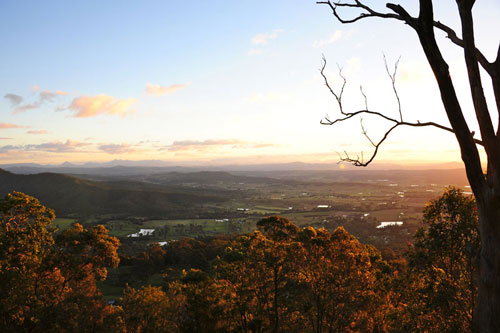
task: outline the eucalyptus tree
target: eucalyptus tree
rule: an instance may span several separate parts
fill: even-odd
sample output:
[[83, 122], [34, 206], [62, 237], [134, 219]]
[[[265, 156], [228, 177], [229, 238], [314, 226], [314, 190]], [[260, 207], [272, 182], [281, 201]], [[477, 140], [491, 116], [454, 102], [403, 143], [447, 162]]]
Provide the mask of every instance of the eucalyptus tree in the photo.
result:
[[[321, 72], [328, 87], [337, 100], [341, 115], [337, 118], [326, 118], [322, 123], [332, 125], [359, 116], [368, 114], [380, 117], [392, 125], [379, 141], [372, 140], [363, 128], [363, 133], [370, 141], [374, 148], [373, 154], [367, 159], [347, 155], [341, 159], [357, 166], [367, 166], [374, 160], [380, 147], [394, 129], [403, 126], [423, 127], [432, 126], [454, 133], [459, 145], [468, 180], [476, 199], [478, 212], [481, 249], [478, 256], [479, 274], [478, 284], [479, 288], [475, 321], [480, 332], [500, 332], [500, 235], [500, 124], [494, 124], [492, 113], [500, 114], [500, 46], [495, 60], [490, 61], [476, 45], [475, 39], [473, 9], [476, 0], [456, 0], [457, 12], [461, 25], [460, 33], [434, 17], [434, 5], [438, 1], [426, 0], [419, 0], [418, 14], [412, 14], [399, 3], [386, 3], [387, 11], [376, 10], [374, 6], [358, 0], [336, 1], [317, 1], [330, 8], [336, 20], [344, 24], [349, 24], [370, 18], [377, 18], [395, 20], [407, 25], [416, 33], [419, 43], [434, 74], [450, 127], [431, 122], [412, 122], [406, 121], [400, 106], [398, 117], [391, 117], [381, 112], [370, 110], [366, 104], [363, 110], [345, 110], [342, 104], [342, 90], [336, 91], [330, 86], [324, 73], [325, 63]], [[449, 71], [449, 66], [442, 53], [436, 39], [436, 31], [444, 32], [450, 42], [454, 44], [463, 52], [475, 115], [480, 131], [478, 139], [470, 128], [464, 116], [464, 109], [459, 100], [455, 86]], [[483, 87], [482, 75], [489, 77], [495, 100], [495, 106], [488, 106]], [[483, 168], [478, 146], [482, 146], [486, 154], [486, 172]], [[396, 73], [388, 71], [394, 87]], [[396, 89], [395, 93], [399, 100]]]

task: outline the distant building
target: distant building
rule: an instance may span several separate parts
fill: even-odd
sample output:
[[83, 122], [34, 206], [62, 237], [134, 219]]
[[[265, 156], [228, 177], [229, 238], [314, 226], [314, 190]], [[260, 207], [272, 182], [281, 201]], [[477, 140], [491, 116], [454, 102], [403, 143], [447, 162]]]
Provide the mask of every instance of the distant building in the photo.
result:
[[317, 205], [317, 209], [318, 208], [322, 209], [329, 208], [331, 207], [328, 205]]
[[127, 237], [137, 237], [146, 236], [150, 236], [154, 233], [155, 229], [140, 229], [140, 231], [136, 233], [128, 235]]
[[392, 221], [390, 222], [382, 222], [375, 228], [384, 228], [388, 226], [399, 226], [403, 225], [403, 222], [401, 221], [396, 221], [392, 222]]

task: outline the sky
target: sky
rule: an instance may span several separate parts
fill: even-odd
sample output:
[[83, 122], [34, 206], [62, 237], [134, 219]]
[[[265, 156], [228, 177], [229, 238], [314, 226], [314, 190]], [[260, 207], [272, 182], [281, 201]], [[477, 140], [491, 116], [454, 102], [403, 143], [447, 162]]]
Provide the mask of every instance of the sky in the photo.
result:
[[[369, 156], [373, 149], [361, 132], [360, 119], [355, 119], [332, 126], [319, 125], [322, 118], [340, 116], [336, 101], [325, 86], [319, 71], [323, 55], [327, 61], [326, 73], [334, 90], [340, 89], [339, 67], [348, 81], [342, 101], [346, 111], [364, 109], [364, 100], [359, 91], [360, 84], [368, 99], [369, 108], [393, 116], [399, 115], [396, 100], [384, 66], [384, 54], [391, 69], [400, 58], [396, 81], [405, 121], [432, 121], [448, 125], [435, 82], [413, 31], [401, 22], [369, 18], [352, 25], [343, 25], [336, 21], [327, 7], [308, 0], [123, 1], [27, 1], [1, 0], [0, 5], [0, 164], [17, 163], [57, 164], [64, 162], [79, 163], [118, 160], [158, 160], [181, 164], [244, 164], [294, 162], [337, 162], [339, 152]], [[376, 163], [438, 163], [461, 161], [453, 134], [430, 128], [411, 129], [402, 127], [393, 133], [382, 147]], [[477, 1], [475, 12], [477, 45], [491, 61], [500, 40], [500, 3], [496, 0]], [[439, 33], [438, 38], [472, 130], [476, 130], [461, 50]], [[455, 1], [437, 1], [436, 18], [460, 31]], [[375, 141], [391, 125], [366, 116], [362, 124]], [[401, 1], [402, 5], [416, 16], [415, 1]], [[484, 79], [491, 110], [494, 106], [489, 82]]]

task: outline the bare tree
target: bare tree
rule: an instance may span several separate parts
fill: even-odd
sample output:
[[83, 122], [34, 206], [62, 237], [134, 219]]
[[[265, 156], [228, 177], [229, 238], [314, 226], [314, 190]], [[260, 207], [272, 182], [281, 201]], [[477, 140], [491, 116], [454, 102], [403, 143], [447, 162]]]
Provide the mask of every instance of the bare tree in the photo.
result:
[[[317, 1], [317, 3], [330, 7], [335, 18], [344, 25], [371, 17], [397, 20], [408, 25], [416, 32], [421, 46], [437, 81], [443, 105], [451, 126], [451, 128], [431, 122], [405, 122], [403, 116], [395, 85], [396, 64], [394, 71], [387, 71], [391, 79], [399, 107], [399, 118], [389, 117], [381, 113], [369, 110], [365, 95], [365, 109], [356, 111], [344, 111], [342, 104], [342, 94], [345, 82], [339, 92], [335, 92], [330, 86], [324, 72], [326, 61], [323, 62], [322, 74], [331, 93], [335, 96], [341, 112], [341, 117], [334, 119], [327, 117], [322, 123], [332, 125], [359, 115], [369, 114], [383, 118], [392, 124], [380, 141], [375, 142], [367, 134], [362, 125], [362, 131], [374, 147], [374, 153], [366, 161], [359, 157], [353, 158], [346, 154], [341, 160], [365, 167], [373, 161], [381, 145], [392, 131], [399, 126], [433, 126], [454, 133], [458, 142], [470, 185], [476, 198], [479, 218], [481, 250], [478, 256], [479, 274], [479, 291], [475, 319], [478, 330], [482, 332], [500, 332], [500, 121], [495, 130], [482, 85], [480, 67], [482, 67], [490, 78], [496, 102], [496, 111], [500, 116], [500, 46], [495, 60], [490, 62], [475, 45], [474, 24], [472, 12], [475, 0], [456, 0], [461, 26], [461, 38], [453, 29], [441, 22], [434, 19], [433, 0], [419, 0], [419, 15], [414, 17], [400, 4], [387, 3], [388, 12], [377, 11], [360, 0], [334, 1]], [[470, 90], [481, 139], [475, 139], [466, 121], [446, 62], [436, 41], [435, 30], [443, 31], [451, 42], [463, 50], [469, 81]], [[477, 145], [483, 146], [487, 157], [487, 171], [483, 171]], [[344, 18], [342, 9], [358, 10], [357, 16]]]

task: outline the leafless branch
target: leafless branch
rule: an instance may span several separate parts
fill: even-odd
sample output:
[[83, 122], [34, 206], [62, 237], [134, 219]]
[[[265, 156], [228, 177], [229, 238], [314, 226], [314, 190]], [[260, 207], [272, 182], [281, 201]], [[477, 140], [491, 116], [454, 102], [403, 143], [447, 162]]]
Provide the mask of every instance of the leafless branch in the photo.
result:
[[397, 101], [399, 114], [400, 115], [400, 119], [401, 123], [403, 121], [401, 104], [399, 96], [396, 87], [395, 83], [396, 81], [396, 76], [400, 58], [396, 61], [394, 67], [394, 71], [391, 73], [388, 67], [387, 60], [385, 55], [384, 53], [383, 59], [384, 57], [384, 62], [386, 71], [391, 80], [393, 91], [395, 95]]
[[[337, 19], [340, 22], [344, 24], [353, 23], [359, 20], [370, 17], [390, 18], [402, 21], [415, 28], [416, 26], [417, 19], [411, 16], [402, 6], [396, 4], [388, 3], [385, 6], [395, 13], [384, 13], [376, 11], [363, 3], [362, 1], [354, 0], [350, 2], [334, 1], [318, 1], [315, 3], [329, 6], [331, 9], [333, 14]], [[463, 48], [464, 44], [463, 40], [457, 36], [456, 32], [450, 27], [439, 21], [434, 21], [433, 23], [434, 27], [446, 33], [451, 42]], [[475, 51], [475, 55], [478, 61], [485, 70], [491, 75], [493, 70], [492, 63], [489, 62], [481, 51], [476, 48]], [[340, 8], [359, 8], [362, 12], [356, 17], [347, 19], [342, 17], [338, 10]], [[500, 52], [496, 60], [496, 61], [500, 62]]]
[[[388, 137], [391, 132], [399, 126], [422, 127], [435, 127], [447, 131], [451, 133], [455, 133], [452, 128], [433, 122], [411, 122], [403, 121], [402, 110], [400, 101], [395, 84], [399, 59], [395, 64], [393, 73], [390, 71], [386, 61], [385, 63], [387, 72], [391, 80], [394, 93], [398, 103], [398, 108], [400, 119], [390, 117], [380, 112], [369, 110], [368, 107], [367, 97], [362, 88], [360, 90], [365, 102], [365, 109], [354, 111], [344, 111], [342, 103], [342, 95], [348, 80], [341, 74], [341, 70], [339, 67], [339, 75], [342, 79], [343, 83], [339, 93], [336, 93], [329, 83], [326, 75], [324, 72], [326, 68], [326, 60], [323, 56], [323, 62], [321, 72], [326, 85], [331, 93], [335, 98], [339, 107], [342, 117], [334, 119], [327, 116], [319, 122], [323, 125], [333, 125], [337, 123], [345, 121], [357, 116], [370, 115], [379, 117], [393, 124], [384, 134], [380, 140], [376, 142], [369, 136], [367, 131], [363, 124], [363, 118], [360, 121], [362, 133], [375, 149], [369, 159], [365, 162], [363, 158], [363, 153], [355, 158], [352, 157], [344, 150], [344, 156], [340, 155], [340, 162], [346, 162], [351, 163], [356, 166], [367, 166], [373, 161], [377, 154], [381, 145]], [[473, 138], [474, 142], [478, 145], [484, 146], [482, 140]]]
[[365, 108], [366, 110], [370, 109], [368, 107], [368, 102], [367, 97], [363, 90], [362, 86], [360, 86], [360, 91], [364, 99], [365, 103]]
[[[319, 4], [328, 5], [331, 9], [334, 16], [342, 23], [353, 23], [361, 19], [372, 17], [392, 18], [400, 20], [404, 20], [398, 14], [390, 13], [384, 13], [378, 12], [374, 10], [360, 1], [356, 0], [350, 3], [341, 2], [341, 1], [336, 2], [328, 1], [319, 1], [315, 3]], [[359, 8], [363, 10], [358, 16], [350, 19], [345, 19], [341, 17], [336, 8], [343, 8], [341, 7]]]
[[362, 133], [375, 148], [376, 146], [376, 145], [369, 136], [368, 137], [367, 131], [364, 126], [363, 123], [363, 118], [360, 118], [360, 124], [362, 131]]
[[361, 152], [361, 160], [358, 155], [356, 159], [351, 158], [345, 151], [345, 157], [341, 158], [340, 162], [346, 162], [351, 163], [355, 166], [360, 166], [365, 167], [367, 166], [373, 161], [377, 154], [379, 149], [382, 144], [387, 138], [392, 131], [396, 128], [402, 124], [395, 124], [387, 131], [379, 142], [375, 144], [368, 138], [373, 145], [374, 145], [375, 149], [370, 158], [370, 159], [365, 162], [363, 156], [363, 152]]
[[342, 99], [342, 97], [347, 81], [345, 77], [342, 73], [342, 68], [338, 65], [338, 70], [339, 76], [343, 81], [343, 83], [339, 92], [340, 93], [337, 93], [332, 89], [330, 85], [327, 77], [324, 71], [326, 67], [326, 59], [323, 54], [322, 60], [323, 62], [320, 72], [324, 80], [325, 84], [331, 93], [335, 98], [339, 107], [340, 111], [343, 115], [347, 115], [343, 112]]

